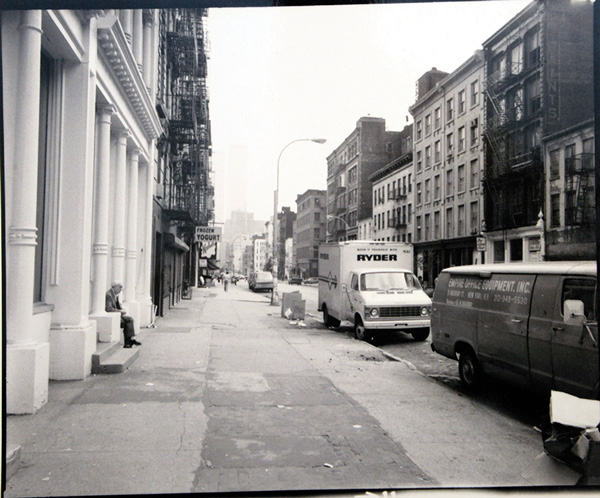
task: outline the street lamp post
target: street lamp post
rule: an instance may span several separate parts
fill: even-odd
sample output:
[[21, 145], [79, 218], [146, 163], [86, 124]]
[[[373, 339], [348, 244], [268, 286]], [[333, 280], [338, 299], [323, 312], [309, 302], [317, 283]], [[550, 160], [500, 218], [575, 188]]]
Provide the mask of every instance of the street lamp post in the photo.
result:
[[305, 141], [309, 141], [321, 144], [325, 143], [327, 139], [321, 138], [303, 138], [294, 140], [286, 145], [280, 152], [277, 163], [277, 180], [274, 201], [273, 235], [273, 270], [275, 279], [277, 279], [278, 271], [277, 251], [278, 243], [278, 205], [279, 189], [280, 167], [280, 162], [283, 152], [291, 145], [297, 142]]
[[347, 222], [342, 218], [338, 216], [332, 215], [327, 215], [327, 218], [328, 220], [337, 219], [343, 222], [346, 227], [346, 228], [347, 233], [350, 229], [350, 228]]

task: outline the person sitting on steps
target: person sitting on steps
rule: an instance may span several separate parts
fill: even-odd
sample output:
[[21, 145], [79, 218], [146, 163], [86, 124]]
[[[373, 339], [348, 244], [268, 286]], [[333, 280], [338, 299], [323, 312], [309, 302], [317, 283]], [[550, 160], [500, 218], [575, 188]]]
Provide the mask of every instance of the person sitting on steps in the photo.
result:
[[142, 344], [133, 338], [135, 334], [134, 327], [134, 319], [131, 317], [125, 314], [126, 312], [121, 306], [119, 300], [119, 296], [124, 286], [119, 282], [113, 282], [111, 285], [111, 289], [106, 292], [105, 311], [110, 312], [121, 312], [121, 320], [120, 325], [124, 332], [124, 348], [130, 348], [134, 345], [140, 345]]

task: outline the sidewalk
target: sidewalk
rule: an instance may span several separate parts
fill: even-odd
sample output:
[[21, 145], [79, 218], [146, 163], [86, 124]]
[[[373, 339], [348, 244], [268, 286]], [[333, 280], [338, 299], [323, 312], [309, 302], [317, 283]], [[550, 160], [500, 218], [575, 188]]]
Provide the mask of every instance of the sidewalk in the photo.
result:
[[138, 361], [124, 374], [93, 376], [84, 381], [51, 383], [48, 404], [36, 415], [7, 417], [6, 443], [21, 445], [21, 468], [7, 483], [6, 497], [140, 494], [270, 490], [369, 489], [474, 486], [527, 486], [534, 482], [521, 477], [542, 449], [540, 434], [464, 397], [411, 369], [406, 363], [387, 360], [376, 347], [350, 338], [344, 333], [326, 329], [317, 321], [308, 317], [305, 329], [280, 317], [280, 307], [270, 306], [270, 294], [253, 294], [242, 283], [225, 293], [221, 286], [194, 290], [193, 300], [184, 301], [157, 322], [157, 328], [142, 330], [139, 337], [143, 344]]

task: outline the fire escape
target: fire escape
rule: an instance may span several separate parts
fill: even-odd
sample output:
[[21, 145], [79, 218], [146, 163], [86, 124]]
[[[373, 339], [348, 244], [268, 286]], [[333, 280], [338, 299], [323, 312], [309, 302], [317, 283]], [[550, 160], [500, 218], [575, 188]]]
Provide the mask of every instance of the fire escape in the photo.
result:
[[206, 82], [207, 72], [207, 43], [204, 22], [207, 13], [206, 9], [182, 9], [177, 11], [177, 16], [169, 25], [170, 30], [164, 33], [166, 41], [166, 69], [167, 73], [165, 93], [166, 104], [168, 111], [168, 130], [167, 139], [170, 161], [169, 175], [165, 179], [165, 198], [168, 216], [179, 226], [181, 235], [189, 241], [196, 225], [207, 225], [212, 216], [214, 190], [209, 177], [211, 149], [210, 124], [208, 108], [209, 96]]
[[[488, 230], [505, 229], [535, 224], [543, 196], [543, 167], [540, 142], [541, 128], [541, 97], [537, 75], [539, 64], [539, 49], [527, 54], [524, 65], [523, 60], [512, 61], [504, 54], [488, 63], [488, 76], [485, 83], [486, 114], [484, 135], [485, 155], [484, 185], [486, 189], [485, 218]], [[516, 41], [508, 39], [508, 46]]]
[[595, 174], [594, 154], [588, 153], [582, 153], [565, 160], [565, 191], [567, 194], [567, 203], [565, 213], [565, 224], [567, 228], [580, 227], [595, 224], [594, 184], [595, 180]]

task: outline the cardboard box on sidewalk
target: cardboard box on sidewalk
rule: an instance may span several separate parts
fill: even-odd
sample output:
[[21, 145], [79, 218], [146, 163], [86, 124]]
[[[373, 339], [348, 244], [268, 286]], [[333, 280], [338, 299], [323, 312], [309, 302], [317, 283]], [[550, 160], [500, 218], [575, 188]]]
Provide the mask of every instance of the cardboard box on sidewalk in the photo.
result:
[[293, 292], [283, 293], [282, 298], [281, 317], [289, 318], [286, 314], [289, 309], [292, 314], [293, 312], [293, 303], [302, 299], [302, 295], [298, 290]]

